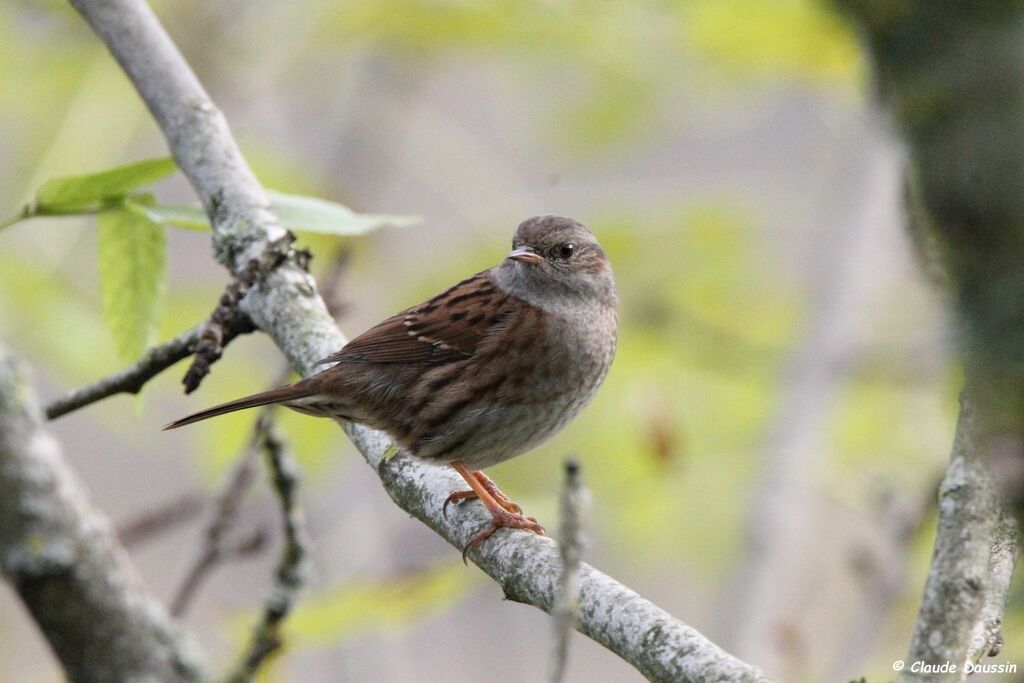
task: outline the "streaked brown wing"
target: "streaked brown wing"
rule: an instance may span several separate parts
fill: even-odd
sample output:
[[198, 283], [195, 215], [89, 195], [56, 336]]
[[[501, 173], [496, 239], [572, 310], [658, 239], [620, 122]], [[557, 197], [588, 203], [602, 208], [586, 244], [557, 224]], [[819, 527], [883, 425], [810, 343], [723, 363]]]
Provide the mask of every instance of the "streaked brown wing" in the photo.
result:
[[473, 356], [481, 342], [494, 327], [502, 323], [511, 313], [514, 306], [508, 296], [498, 289], [485, 271], [463, 281], [424, 303], [406, 310], [382, 322], [351, 341], [338, 352], [323, 359], [320, 363], [340, 362], [355, 363], [360, 362], [442, 364]]

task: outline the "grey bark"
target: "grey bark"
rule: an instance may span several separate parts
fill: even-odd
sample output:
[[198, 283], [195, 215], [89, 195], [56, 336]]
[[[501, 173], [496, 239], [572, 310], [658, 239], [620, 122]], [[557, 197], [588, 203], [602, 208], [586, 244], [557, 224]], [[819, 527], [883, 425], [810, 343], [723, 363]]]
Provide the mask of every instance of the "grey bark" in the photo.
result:
[[199, 681], [198, 657], [187, 638], [180, 633], [159, 602], [146, 591], [107, 519], [92, 506], [79, 479], [63, 459], [57, 441], [42, 428], [42, 417], [28, 382], [26, 371], [4, 348], [0, 346], [0, 570], [20, 596], [71, 680], [104, 682], [118, 680]]
[[[123, 67], [163, 130], [173, 155], [204, 203], [214, 228], [214, 253], [218, 260], [236, 275], [249, 259], [258, 256], [269, 242], [284, 232], [269, 210], [265, 194], [241, 155], [224, 120], [148, 6], [137, 0], [71, 0]], [[697, 632], [599, 571], [583, 564], [580, 574], [580, 609], [578, 629], [631, 663], [654, 681], [764, 681], [764, 676], [755, 668], [728, 655]], [[310, 276], [287, 261], [242, 300], [243, 309], [258, 327], [269, 334], [297, 371], [308, 376], [317, 361], [340, 348], [346, 340], [330, 318]], [[370, 465], [376, 468], [387, 491], [399, 506], [421, 520], [458, 548], [464, 546], [485, 520], [482, 512], [472, 505], [445, 521], [440, 505], [451, 491], [462, 487], [451, 472], [398, 455], [386, 435], [357, 425], [345, 424], [344, 429]], [[560, 564], [557, 548], [551, 539], [502, 531], [469, 555], [502, 586], [507, 597], [550, 611], [554, 605]]]
[[[999, 504], [985, 468], [977, 455], [975, 414], [965, 400], [958, 423], [951, 461], [939, 491], [939, 523], [933, 557], [907, 661], [940, 664], [952, 661], [962, 673], [967, 661], [976, 659], [969, 650], [975, 628], [986, 624], [982, 614], [989, 592], [1001, 596], [1004, 601], [997, 606], [1000, 616], [1005, 602], [1005, 591], [1008, 585], [994, 585], [990, 578], [990, 563], [999, 517]], [[904, 680], [934, 680], [934, 673], [914, 673], [907, 670]], [[950, 671], [949, 679], [958, 680], [963, 678]]]

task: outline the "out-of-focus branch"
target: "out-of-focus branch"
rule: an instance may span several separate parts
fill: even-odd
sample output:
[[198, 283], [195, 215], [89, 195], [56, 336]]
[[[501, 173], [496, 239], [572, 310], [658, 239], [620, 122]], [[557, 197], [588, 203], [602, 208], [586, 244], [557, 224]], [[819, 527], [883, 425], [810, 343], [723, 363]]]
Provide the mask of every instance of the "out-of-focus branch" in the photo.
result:
[[[203, 547], [193, 563], [171, 604], [171, 613], [176, 616], [183, 614], [202, 582], [217, 565], [223, 561], [248, 554], [237, 552], [239, 548], [245, 549], [250, 545], [243, 541], [232, 541], [227, 537], [237, 520], [242, 501], [251, 487], [256, 475], [256, 463], [259, 453], [268, 446], [272, 424], [271, 417], [274, 407], [268, 406], [260, 409], [250, 444], [236, 462], [214, 502], [212, 517], [206, 530]], [[272, 386], [279, 386], [287, 380], [290, 371], [286, 366]]]
[[191, 492], [142, 513], [117, 527], [117, 534], [122, 544], [129, 548], [152, 538], [167, 530], [184, 523], [198, 516], [205, 506], [206, 496], [198, 492]]
[[887, 223], [886, 217], [897, 205], [901, 162], [896, 152], [874, 140], [857, 142], [870, 151], [862, 163], [847, 172], [847, 195], [861, 204], [845, 221], [837, 221], [820, 232], [815, 262], [808, 274], [808, 307], [800, 342], [792, 350], [778, 388], [779, 406], [767, 437], [754, 504], [750, 506], [749, 534], [735, 584], [728, 589], [730, 602], [724, 629], [739, 655], [760, 663], [767, 671], [786, 679], [817, 678], [828, 655], [828, 647], [812, 647], [813, 635], [797, 628], [796, 612], [813, 615], [807, 623], [827, 618], [830, 607], [811, 594], [829, 581], [821, 576], [821, 565], [806, 560], [817, 552], [838, 552], [838, 537], [821, 524], [823, 499], [816, 486], [827, 449], [827, 427], [842, 390], [842, 377], [834, 368], [849, 358], [851, 341], [864, 326], [862, 313], [872, 286], [882, 274], [871, 256]]
[[107, 519], [92, 507], [81, 483], [62, 457], [56, 440], [46, 433], [23, 367], [0, 346], [0, 569], [27, 607], [72, 681], [148, 680], [171, 681], [196, 681], [200, 679], [196, 655], [158, 602], [146, 591]]
[[262, 448], [265, 454], [270, 478], [281, 508], [284, 541], [272, 586], [266, 599], [261, 618], [254, 628], [249, 646], [235, 670], [227, 679], [233, 683], [243, 683], [252, 679], [262, 665], [282, 644], [280, 628], [285, 618], [289, 615], [301, 589], [305, 585], [309, 569], [309, 544], [304, 517], [296, 496], [300, 475], [297, 461], [275, 429], [268, 414], [261, 415], [258, 431], [262, 436]]
[[[200, 196], [214, 227], [214, 252], [219, 261], [236, 275], [285, 232], [271, 212], [264, 192], [241, 155], [224, 120], [148, 6], [139, 0], [70, 0], [109, 48], [149, 107], [167, 139], [174, 158]], [[584, 564], [580, 570], [580, 605], [578, 629], [630, 662], [653, 681], [760, 681], [765, 677], [755, 668], [732, 657], [694, 630], [607, 576]], [[271, 336], [297, 372], [308, 375], [318, 361], [343, 346], [345, 339], [329, 316], [310, 276], [289, 258], [247, 294], [240, 304], [257, 326]], [[453, 473], [398, 455], [387, 436], [359, 425], [342, 425], [369, 464], [377, 470], [386, 490], [401, 507], [427, 524], [454, 546], [462, 548], [487, 520], [485, 511], [470, 505], [448, 522], [444, 519], [441, 505], [451, 491], [461, 488]], [[553, 540], [528, 534], [501, 531], [469, 555], [502, 586], [507, 597], [549, 611], [554, 607], [561, 562]]]

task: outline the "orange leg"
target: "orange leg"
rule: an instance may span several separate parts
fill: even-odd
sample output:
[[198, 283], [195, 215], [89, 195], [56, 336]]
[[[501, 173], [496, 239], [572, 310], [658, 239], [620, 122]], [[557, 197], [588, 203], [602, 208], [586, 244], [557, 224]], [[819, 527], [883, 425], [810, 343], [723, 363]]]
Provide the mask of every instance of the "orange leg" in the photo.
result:
[[[509, 512], [522, 515], [522, 506], [508, 498], [483, 471], [470, 471], [469, 474], [475, 478], [492, 496], [500, 506]], [[458, 504], [466, 500], [478, 499], [478, 494], [473, 490], [456, 491], [449, 495], [443, 506], [443, 513], [446, 517], [448, 505], [452, 503]]]
[[469, 549], [484, 541], [500, 528], [519, 528], [528, 530], [541, 535], [545, 535], [545, 531], [535, 518], [524, 516], [520, 507], [505, 496], [490, 479], [481, 473], [471, 471], [458, 461], [453, 461], [451, 464], [470, 486], [472, 491], [455, 492], [445, 500], [445, 509], [449, 503], [476, 497], [484, 504], [493, 517], [492, 523], [475, 535], [463, 549], [463, 560], [466, 561], [466, 554]]

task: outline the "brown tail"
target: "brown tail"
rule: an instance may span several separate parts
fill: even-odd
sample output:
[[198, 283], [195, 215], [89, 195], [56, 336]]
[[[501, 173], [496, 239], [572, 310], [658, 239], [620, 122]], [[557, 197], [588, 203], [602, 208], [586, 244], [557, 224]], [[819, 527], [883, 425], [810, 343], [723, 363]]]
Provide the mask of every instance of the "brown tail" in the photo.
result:
[[170, 423], [162, 428], [166, 430], [177, 428], [220, 415], [240, 410], [272, 404], [280, 403], [309, 396], [313, 394], [308, 387], [303, 387], [298, 384], [293, 384], [287, 386], [255, 394], [218, 405], [198, 412]]

